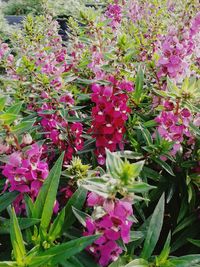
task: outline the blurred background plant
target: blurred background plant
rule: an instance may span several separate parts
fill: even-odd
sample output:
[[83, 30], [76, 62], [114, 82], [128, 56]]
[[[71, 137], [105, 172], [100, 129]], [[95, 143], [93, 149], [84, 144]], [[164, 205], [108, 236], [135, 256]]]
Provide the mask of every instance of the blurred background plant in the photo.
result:
[[13, 0], [10, 0], [2, 2], [2, 9], [4, 14], [7, 15], [26, 15], [30, 13], [34, 14], [35, 15], [41, 15], [44, 10], [43, 5], [47, 5], [56, 16], [63, 15], [67, 16], [71, 15], [75, 16], [79, 15], [80, 11], [81, 10], [86, 6], [94, 6], [99, 7], [104, 4], [106, 4], [106, 0], [100, 1], [102, 0], [73, 0], [60, 0], [56, 1], [50, 0], [19, 0], [15, 1]]

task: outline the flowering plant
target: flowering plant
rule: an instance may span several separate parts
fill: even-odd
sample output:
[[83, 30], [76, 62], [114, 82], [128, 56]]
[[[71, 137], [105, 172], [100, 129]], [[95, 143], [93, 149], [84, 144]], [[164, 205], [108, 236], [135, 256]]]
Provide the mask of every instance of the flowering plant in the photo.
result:
[[0, 240], [2, 248], [0, 254], [0, 266], [108, 266], [112, 267], [149, 266], [197, 266], [200, 262], [199, 241], [200, 135], [200, 90], [199, 73], [200, 26], [199, 1], [163, 1], [114, 0], [100, 8], [84, 7], [76, 18], [70, 18], [68, 22], [68, 42], [63, 41], [59, 33], [59, 25], [49, 12], [39, 16], [28, 15], [23, 24], [10, 38], [9, 43], [0, 42], [0, 84], [1, 88], [0, 105]]

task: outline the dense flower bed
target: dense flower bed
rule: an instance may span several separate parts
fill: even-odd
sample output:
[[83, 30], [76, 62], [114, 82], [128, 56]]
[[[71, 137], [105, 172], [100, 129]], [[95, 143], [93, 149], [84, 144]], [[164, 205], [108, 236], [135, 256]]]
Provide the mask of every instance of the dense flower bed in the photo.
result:
[[69, 19], [69, 39], [66, 44], [58, 34], [58, 24], [48, 10], [41, 16], [28, 15], [25, 20], [22, 29], [16, 31], [10, 38], [9, 43], [0, 42], [0, 88], [1, 92], [0, 101], [0, 235], [0, 266], [108, 266], [113, 267], [130, 266], [199, 266], [200, 262], [199, 220], [200, 152], [200, 22], [199, 1], [162, 1], [116, 0], [98, 9], [84, 7], [79, 17]]

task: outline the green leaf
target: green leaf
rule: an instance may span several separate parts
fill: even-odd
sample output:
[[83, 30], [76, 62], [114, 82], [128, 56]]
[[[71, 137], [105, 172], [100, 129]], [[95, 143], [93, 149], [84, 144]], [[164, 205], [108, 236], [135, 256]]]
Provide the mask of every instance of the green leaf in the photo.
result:
[[9, 266], [13, 267], [11, 266], [17, 267], [18, 266], [17, 262], [13, 261], [2, 261], [4, 262], [0, 262], [0, 267], [11, 267]]
[[19, 193], [17, 191], [13, 191], [13, 192], [4, 193], [3, 195], [0, 195], [0, 212], [7, 208], [11, 203], [15, 200]]
[[148, 121], [143, 123], [143, 126], [148, 128], [149, 127], [155, 127], [157, 124], [158, 123], [154, 120], [150, 120]]
[[179, 234], [174, 240], [174, 241], [171, 246], [171, 253], [177, 250], [183, 246], [188, 243], [188, 238], [196, 238], [200, 232], [199, 225], [199, 221], [195, 222], [190, 226], [186, 228], [180, 233]]
[[144, 238], [144, 233], [141, 231], [131, 231], [130, 234], [130, 242], [131, 242]]
[[125, 150], [125, 151], [112, 152], [114, 153], [114, 154], [120, 157], [123, 157], [127, 159], [133, 159], [137, 160], [142, 159], [144, 158], [143, 154], [137, 152]]
[[[18, 219], [18, 223], [21, 230], [27, 229], [28, 228], [34, 225], [39, 223], [40, 221], [39, 219], [29, 218], [16, 218]], [[0, 234], [6, 234], [10, 233], [10, 228], [12, 221], [8, 219], [2, 218], [0, 218]]]
[[131, 170], [131, 176], [132, 180], [138, 177], [143, 168], [143, 167], [145, 163], [144, 159], [143, 161], [140, 161], [130, 164]]
[[149, 266], [148, 262], [143, 259], [136, 259], [132, 261], [126, 265], [124, 266], [127, 267], [148, 267]]
[[0, 100], [0, 110], [1, 112], [4, 108], [6, 103], [6, 97], [1, 97]]
[[135, 103], [138, 104], [140, 103], [143, 91], [144, 79], [144, 73], [142, 69], [140, 68], [139, 68], [136, 79], [135, 86], [135, 90], [133, 95]]
[[185, 218], [188, 210], [187, 200], [184, 198], [182, 201], [178, 217], [177, 222], [178, 223], [180, 223], [184, 218], [184, 216]]
[[65, 209], [65, 220], [63, 228], [65, 230], [69, 228], [74, 222], [75, 221], [75, 217], [73, 213], [72, 207], [77, 209], [80, 210], [81, 210], [85, 202], [87, 195], [87, 191], [85, 188], [81, 187], [80, 186], [77, 190], [68, 201], [66, 206]]
[[72, 207], [73, 212], [75, 216], [84, 227], [86, 227], [86, 219], [91, 217], [86, 213], [79, 210], [74, 207]]
[[32, 200], [29, 195], [25, 194], [24, 193], [24, 197], [26, 208], [27, 216], [32, 217], [33, 209], [34, 205], [32, 201]]
[[32, 217], [41, 219], [41, 227], [46, 230], [49, 225], [53, 211], [54, 203], [55, 203], [58, 186], [61, 173], [63, 160], [64, 156], [64, 151], [51, 170], [40, 191], [34, 204]]
[[177, 226], [173, 232], [172, 234], [174, 235], [176, 233], [180, 231], [188, 226], [192, 225], [193, 223], [196, 219], [196, 215], [193, 214], [189, 216], [184, 218]]
[[86, 267], [81, 263], [83, 262], [79, 261], [76, 257], [72, 257], [69, 259], [64, 263], [62, 263], [62, 266], [65, 267]]
[[160, 264], [165, 264], [168, 258], [170, 251], [171, 234], [171, 233], [170, 231], [169, 233], [163, 249], [161, 253], [160, 254], [157, 259], [158, 261], [158, 266], [162, 265]]
[[60, 236], [64, 222], [65, 216], [65, 209], [62, 209], [62, 210], [57, 216], [55, 220], [51, 226], [49, 232], [49, 238], [52, 242], [53, 241]]
[[27, 121], [23, 121], [19, 124], [15, 126], [12, 127], [11, 130], [14, 134], [21, 134], [26, 132], [31, 129], [34, 123], [35, 123], [35, 119], [33, 120]]
[[123, 162], [120, 157], [116, 154], [115, 153], [111, 153], [107, 148], [106, 150], [106, 168], [108, 173], [110, 173], [113, 178], [115, 178], [119, 176], [118, 173], [120, 173], [122, 170]]
[[11, 213], [11, 218], [10, 233], [11, 241], [13, 249], [14, 256], [18, 264], [23, 264], [25, 256], [26, 256], [26, 252], [22, 235], [17, 218], [13, 207]]
[[183, 256], [178, 258], [170, 259], [169, 261], [172, 265], [173, 263], [175, 267], [189, 267], [193, 266], [195, 267], [199, 266], [200, 260], [200, 254], [193, 254], [195, 255], [191, 255]]
[[198, 126], [197, 128], [194, 124], [190, 123], [190, 127], [196, 136], [200, 137], [200, 130]]
[[165, 198], [163, 193], [155, 209], [151, 218], [144, 244], [141, 256], [144, 259], [149, 259], [156, 245], [159, 238], [160, 233], [162, 228], [164, 216], [164, 210]]
[[53, 257], [51, 256], [40, 256], [30, 255], [30, 256], [26, 258], [26, 263], [27, 265], [25, 266], [32, 267], [38, 267], [47, 266], [48, 261]]
[[86, 266], [93, 267], [99, 267], [99, 265], [97, 264], [92, 256], [93, 255], [91, 255], [87, 252], [86, 251], [82, 251], [82, 252], [76, 255], [76, 259], [77, 257], [84, 265], [84, 266], [88, 267]]
[[20, 102], [12, 106], [8, 109], [7, 108], [6, 113], [10, 113], [18, 115], [21, 109], [22, 105], [22, 103]]
[[142, 182], [136, 182], [131, 185], [132, 186], [127, 186], [127, 188], [129, 192], [138, 193], [143, 193], [147, 192], [152, 189], [157, 188], [154, 186], [152, 186], [146, 183]]
[[170, 175], [175, 176], [175, 175], [172, 169], [166, 162], [161, 160], [162, 159], [157, 158], [153, 158], [154, 161], [158, 164], [170, 174]]
[[18, 118], [18, 115], [17, 114], [7, 113], [2, 113], [4, 114], [0, 114], [0, 122], [2, 122], [4, 124], [10, 124]]
[[53, 256], [53, 258], [51, 261], [52, 266], [54, 266], [60, 262], [64, 261], [64, 260], [68, 259], [81, 251], [95, 241], [99, 236], [100, 235], [94, 235], [96, 236], [91, 236], [83, 237], [55, 246], [40, 254], [39, 256]]
[[141, 177], [143, 175], [153, 180], [158, 181], [161, 177], [161, 175], [159, 173], [152, 169], [148, 167], [144, 166], [141, 173]]
[[124, 258], [120, 257], [119, 257], [117, 261], [112, 262], [108, 267], [124, 267], [125, 266], [127, 262]]
[[188, 238], [188, 241], [194, 245], [198, 247], [200, 247], [200, 240], [196, 240]]
[[148, 129], [143, 127], [141, 124], [140, 127], [141, 133], [147, 145], [150, 146], [153, 144], [152, 136]]

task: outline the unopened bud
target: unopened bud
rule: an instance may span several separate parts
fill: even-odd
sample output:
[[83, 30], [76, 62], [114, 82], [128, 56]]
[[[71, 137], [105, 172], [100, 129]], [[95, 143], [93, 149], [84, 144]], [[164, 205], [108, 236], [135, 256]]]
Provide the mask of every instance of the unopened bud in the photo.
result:
[[31, 135], [28, 133], [24, 134], [24, 135], [22, 139], [22, 142], [27, 145], [31, 144], [33, 140], [32, 139]]

